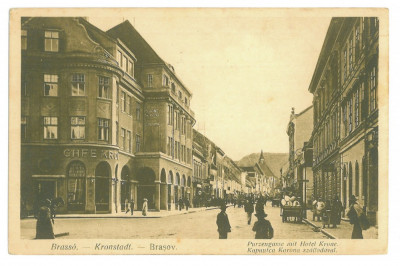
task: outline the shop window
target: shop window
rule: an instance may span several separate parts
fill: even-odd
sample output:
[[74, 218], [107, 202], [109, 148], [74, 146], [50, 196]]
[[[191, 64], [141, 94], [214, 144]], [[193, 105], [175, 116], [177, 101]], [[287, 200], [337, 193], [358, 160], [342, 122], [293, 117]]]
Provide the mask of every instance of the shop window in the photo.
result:
[[58, 118], [56, 117], [44, 117], [43, 123], [44, 129], [44, 139], [57, 139], [58, 127]]
[[72, 84], [71, 82], [72, 88], [72, 96], [84, 96], [85, 94], [85, 75], [76, 73], [77, 74], [73, 74], [72, 79]]
[[101, 76], [99, 76], [99, 82], [98, 93], [98, 97], [101, 98], [110, 99], [110, 78]]
[[45, 51], [48, 52], [58, 52], [59, 50], [59, 32], [57, 31], [45, 31]]
[[85, 117], [71, 117], [71, 139], [85, 139]]
[[58, 94], [58, 75], [56, 75], [44, 74], [44, 96], [57, 96]]
[[106, 119], [99, 118], [98, 121], [98, 140], [108, 141], [109, 135], [109, 121], [110, 120]]
[[85, 182], [86, 172], [84, 164], [81, 162], [76, 161], [71, 163], [69, 167], [67, 172], [68, 176], [67, 181], [67, 202], [69, 210], [83, 210], [85, 203]]

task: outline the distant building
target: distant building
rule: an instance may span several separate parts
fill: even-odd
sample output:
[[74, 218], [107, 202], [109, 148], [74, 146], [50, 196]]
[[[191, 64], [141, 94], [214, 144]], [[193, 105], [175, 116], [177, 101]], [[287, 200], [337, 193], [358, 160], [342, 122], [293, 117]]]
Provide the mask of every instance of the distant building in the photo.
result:
[[287, 182], [292, 191], [298, 196], [301, 196], [304, 201], [306, 202], [310, 201], [313, 194], [313, 175], [311, 165], [305, 166], [305, 146], [308, 142], [311, 136], [313, 128], [313, 106], [311, 106], [297, 114], [295, 113], [294, 108], [292, 110], [286, 132], [289, 138], [289, 167], [287, 173]]
[[327, 200], [339, 196], [345, 207], [349, 207], [349, 199], [351, 195], [357, 196], [361, 203], [365, 205], [371, 222], [375, 223], [378, 212], [378, 106], [377, 97], [378, 93], [379, 21], [377, 17], [347, 17], [345, 18], [332, 18], [308, 91], [313, 94], [314, 118], [314, 128], [312, 133], [314, 184], [316, 195]]

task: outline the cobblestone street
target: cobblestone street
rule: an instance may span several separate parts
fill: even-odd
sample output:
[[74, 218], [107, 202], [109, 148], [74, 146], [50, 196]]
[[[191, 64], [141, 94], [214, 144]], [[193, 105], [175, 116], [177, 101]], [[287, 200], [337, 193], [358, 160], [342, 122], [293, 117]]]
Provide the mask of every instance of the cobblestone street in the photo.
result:
[[[56, 218], [54, 227], [55, 233], [69, 232], [69, 236], [64, 236], [61, 238], [78, 239], [94, 239], [98, 238], [111, 239], [129, 239], [142, 238], [146, 239], [159, 238], [206, 239], [217, 239], [218, 235], [216, 223], [216, 219], [219, 209], [213, 209], [211, 210], [203, 210], [191, 213], [179, 214], [157, 218], [131, 218], [129, 214], [127, 219], [109, 216], [111, 218]], [[305, 224], [289, 223], [282, 223], [279, 213], [280, 209], [271, 207], [269, 204], [265, 209], [271, 222], [275, 232], [274, 239], [305, 239], [328, 238], [320, 232], [314, 232], [310, 226]], [[228, 207], [227, 211], [232, 229], [232, 231], [227, 237], [234, 239], [254, 239], [254, 234], [252, 227], [257, 218], [253, 215], [251, 226], [247, 224], [247, 218], [243, 208]], [[33, 239], [35, 236], [36, 219], [26, 219], [21, 221], [21, 237], [24, 239]]]

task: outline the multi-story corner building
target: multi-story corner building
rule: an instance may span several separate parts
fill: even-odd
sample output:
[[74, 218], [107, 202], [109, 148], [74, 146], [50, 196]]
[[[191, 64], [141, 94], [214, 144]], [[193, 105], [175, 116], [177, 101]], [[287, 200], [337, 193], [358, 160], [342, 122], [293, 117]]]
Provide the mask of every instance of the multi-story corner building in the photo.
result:
[[172, 66], [164, 62], [127, 20], [105, 33], [82, 18], [55, 18], [37, 17], [23, 19], [21, 42], [22, 54], [21, 99], [21, 204], [26, 211], [32, 211], [36, 203], [45, 198], [61, 197], [67, 203], [58, 211], [66, 213], [83, 213], [118, 212], [125, 209], [125, 200], [135, 199], [136, 206], [140, 209], [144, 198], [148, 198], [149, 208], [157, 210], [171, 208], [180, 196], [192, 198], [192, 127], [195, 121], [193, 112], [190, 108], [191, 93], [178, 78]]
[[349, 205], [349, 197], [353, 195], [358, 196], [361, 203], [365, 205], [371, 221], [375, 222], [378, 210], [378, 105], [377, 96], [378, 84], [379, 22], [377, 17], [351, 17], [347, 18], [332, 18], [309, 88], [309, 92], [313, 93], [314, 117], [314, 127], [312, 135], [314, 161], [313, 165], [315, 194], [328, 200], [338, 195], [347, 208]]
[[[293, 107], [292, 110], [286, 132], [289, 138], [289, 167], [286, 178], [291, 179], [290, 184], [293, 192], [299, 196], [307, 202], [307, 198], [310, 199], [313, 193], [307, 193], [306, 191], [312, 189], [313, 181], [312, 169], [305, 166], [304, 158], [304, 146], [310, 139], [313, 129], [313, 106], [310, 106], [297, 114], [295, 112]], [[306, 176], [308, 180], [304, 180]]]

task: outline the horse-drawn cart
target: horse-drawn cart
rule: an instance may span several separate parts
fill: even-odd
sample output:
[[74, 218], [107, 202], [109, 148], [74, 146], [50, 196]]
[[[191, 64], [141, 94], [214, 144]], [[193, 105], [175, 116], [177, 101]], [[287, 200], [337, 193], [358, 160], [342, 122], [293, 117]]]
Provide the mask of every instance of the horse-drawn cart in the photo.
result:
[[282, 218], [282, 222], [286, 222], [289, 220], [287, 219], [291, 217], [295, 218], [295, 221], [301, 223], [302, 220], [303, 210], [302, 206], [282, 206], [281, 214]]

